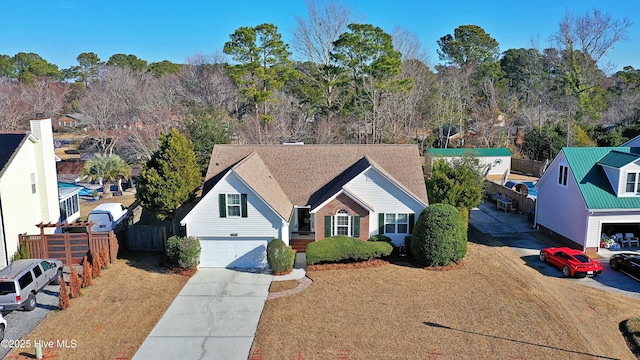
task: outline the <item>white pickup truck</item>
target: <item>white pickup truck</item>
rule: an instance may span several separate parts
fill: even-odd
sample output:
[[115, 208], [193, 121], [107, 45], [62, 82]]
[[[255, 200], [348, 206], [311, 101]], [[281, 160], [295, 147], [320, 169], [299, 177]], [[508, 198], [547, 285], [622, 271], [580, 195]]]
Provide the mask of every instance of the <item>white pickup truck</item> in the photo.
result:
[[128, 209], [122, 203], [104, 203], [99, 205], [90, 212], [88, 216], [88, 221], [93, 222], [92, 232], [107, 232], [116, 230], [121, 223], [128, 217]]

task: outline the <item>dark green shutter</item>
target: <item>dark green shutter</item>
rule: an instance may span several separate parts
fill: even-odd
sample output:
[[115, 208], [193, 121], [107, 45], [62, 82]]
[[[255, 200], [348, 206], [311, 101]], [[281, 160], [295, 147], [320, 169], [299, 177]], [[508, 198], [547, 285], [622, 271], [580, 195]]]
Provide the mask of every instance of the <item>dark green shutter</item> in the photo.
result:
[[384, 222], [385, 220], [385, 214], [383, 213], [379, 213], [378, 219], [379, 223], [379, 234], [384, 234], [385, 226]]
[[247, 208], [247, 194], [241, 194], [241, 216], [244, 217], [248, 217]]
[[412, 234], [413, 232], [414, 223], [415, 219], [415, 214], [411, 213], [410, 215], [409, 213], [409, 225], [408, 230], [409, 234]]
[[325, 238], [331, 236], [331, 230], [332, 226], [331, 222], [332, 218], [331, 216], [326, 216], [324, 217], [325, 225], [324, 223], [325, 234]]
[[219, 213], [221, 218], [227, 217], [226, 216], [226, 195], [224, 194], [219, 194]]
[[353, 237], [358, 238], [359, 238], [360, 234], [360, 216], [353, 216], [354, 229], [353, 232]]

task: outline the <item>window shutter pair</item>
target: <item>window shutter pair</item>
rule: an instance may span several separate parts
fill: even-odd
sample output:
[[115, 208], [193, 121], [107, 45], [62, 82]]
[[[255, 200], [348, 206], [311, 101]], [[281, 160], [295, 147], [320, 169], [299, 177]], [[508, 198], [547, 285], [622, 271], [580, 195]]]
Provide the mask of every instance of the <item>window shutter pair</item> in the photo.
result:
[[[379, 213], [378, 218], [379, 234], [382, 234], [381, 235], [385, 233], [385, 213]], [[411, 234], [413, 233], [413, 229], [415, 220], [415, 214], [410, 212], [409, 216], [408, 233]]]
[[[221, 218], [225, 218], [227, 216], [226, 211], [226, 194], [219, 194], [219, 214]], [[247, 194], [241, 194], [241, 217], [248, 217], [247, 206]]]
[[[332, 234], [332, 223], [333, 217], [331, 216], [325, 216], [324, 218], [325, 222], [324, 227], [325, 238], [331, 236]], [[353, 221], [353, 237], [358, 238], [360, 235], [360, 216], [354, 216], [352, 217]]]

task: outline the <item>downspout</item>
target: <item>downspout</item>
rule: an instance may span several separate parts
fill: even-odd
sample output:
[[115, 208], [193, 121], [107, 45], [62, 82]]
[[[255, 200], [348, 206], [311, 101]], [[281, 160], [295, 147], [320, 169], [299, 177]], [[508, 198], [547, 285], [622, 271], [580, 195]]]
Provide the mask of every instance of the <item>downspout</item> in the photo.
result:
[[0, 255], [4, 258], [4, 262], [0, 261], [0, 265], [4, 266], [3, 267], [8, 265], [8, 256], [7, 251], [6, 236], [4, 230], [5, 227], [4, 224], [3, 210], [1, 197], [0, 195], [0, 242], [2, 245], [2, 252], [4, 252]]

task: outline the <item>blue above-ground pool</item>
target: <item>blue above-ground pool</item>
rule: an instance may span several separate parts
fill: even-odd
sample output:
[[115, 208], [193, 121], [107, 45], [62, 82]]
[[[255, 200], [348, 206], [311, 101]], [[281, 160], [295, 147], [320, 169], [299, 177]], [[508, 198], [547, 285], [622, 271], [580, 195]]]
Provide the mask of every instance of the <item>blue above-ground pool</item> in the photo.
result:
[[92, 194], [93, 190], [90, 190], [81, 185], [75, 184], [71, 184], [62, 182], [58, 182], [58, 187], [62, 188], [77, 187], [83, 188], [79, 191], [78, 195], [83, 196], [92, 196]]

